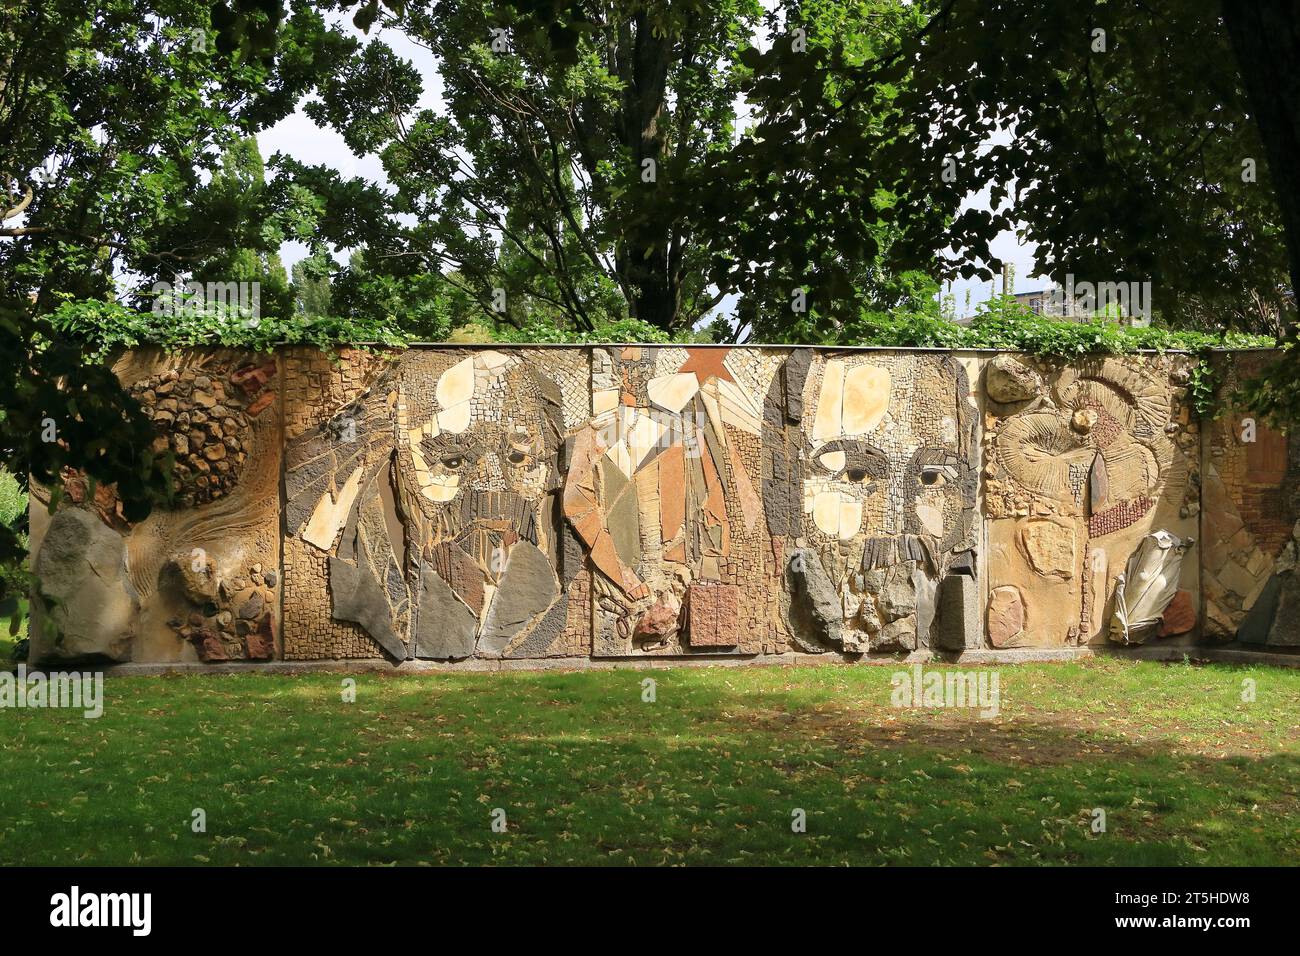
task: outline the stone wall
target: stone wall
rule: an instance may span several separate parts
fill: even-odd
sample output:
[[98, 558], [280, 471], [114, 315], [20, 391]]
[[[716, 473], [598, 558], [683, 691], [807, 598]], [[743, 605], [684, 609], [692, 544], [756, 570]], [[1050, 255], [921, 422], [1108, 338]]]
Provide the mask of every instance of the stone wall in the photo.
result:
[[296, 347], [269, 358], [220, 350], [126, 355], [114, 369], [159, 425], [158, 447], [177, 456], [176, 503], [131, 526], [118, 512], [113, 492], [65, 475], [66, 503], [51, 519], [44, 488], [33, 493], [34, 656], [160, 662], [289, 659], [626, 658], [1004, 648], [1242, 640], [1256, 646], [1297, 644], [1294, 523], [1300, 515], [1300, 456], [1262, 423], [1246, 433], [1230, 394], [1256, 356], [1221, 356], [1225, 416], [1201, 425], [1186, 402], [1191, 358], [1178, 355], [1085, 358], [1068, 364], [1006, 354], [857, 349], [600, 346], [502, 349], [432, 346], [383, 355], [349, 349], [336, 359]]
[[1202, 576], [1205, 614], [1204, 632], [1217, 640], [1238, 639], [1248, 645], [1300, 646], [1300, 594], [1295, 577], [1297, 539], [1300, 535], [1300, 445], [1288, 441], [1288, 436], [1269, 427], [1233, 402], [1241, 380], [1257, 371], [1267, 360], [1269, 354], [1255, 352], [1234, 357], [1217, 356], [1223, 406], [1222, 414], [1206, 425], [1203, 444]]

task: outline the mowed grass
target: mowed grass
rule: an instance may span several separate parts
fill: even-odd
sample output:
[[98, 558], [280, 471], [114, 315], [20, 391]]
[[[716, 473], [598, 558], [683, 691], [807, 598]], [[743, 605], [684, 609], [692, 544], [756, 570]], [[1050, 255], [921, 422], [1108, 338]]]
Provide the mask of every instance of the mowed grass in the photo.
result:
[[[0, 710], [0, 864], [87, 864], [1294, 864], [1300, 857], [1300, 671], [1263, 668], [1103, 661], [999, 667], [1001, 713], [987, 720], [970, 711], [891, 709], [890, 666], [769, 667], [551, 673], [356, 675], [356, 703], [341, 702], [342, 674], [199, 676], [107, 679], [105, 715], [94, 721], [68, 711]], [[1094, 807], [1105, 810], [1106, 832], [1091, 833]], [[655, 703], [641, 701], [646, 676], [657, 681]], [[806, 812], [807, 833], [791, 832], [795, 809]], [[206, 833], [191, 832], [196, 807], [206, 814]], [[505, 810], [506, 832], [492, 832], [495, 809]], [[1244, 680], [1255, 681], [1255, 703], [1242, 701]]]

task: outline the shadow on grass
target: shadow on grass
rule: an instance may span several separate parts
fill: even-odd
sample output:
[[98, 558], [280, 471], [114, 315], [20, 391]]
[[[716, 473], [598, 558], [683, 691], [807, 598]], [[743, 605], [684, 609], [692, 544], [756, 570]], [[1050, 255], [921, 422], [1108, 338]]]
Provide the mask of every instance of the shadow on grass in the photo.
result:
[[[98, 722], [55, 711], [13, 712], [0, 769], [0, 860], [9, 863], [330, 863], [1249, 864], [1296, 862], [1300, 764], [1295, 751], [1273, 741], [1255, 753], [1208, 757], [1205, 727], [1183, 728], [1169, 716], [1137, 717], [1120, 730], [1078, 726], [1072, 712], [1051, 710], [1050, 692], [988, 721], [966, 712], [895, 710], [888, 706], [888, 672], [847, 678], [801, 672], [655, 671], [656, 701], [642, 702], [644, 674], [460, 675], [359, 679], [357, 703], [342, 704], [339, 676], [138, 679], [111, 681], [108, 711]], [[207, 832], [192, 832], [193, 810], [204, 810]], [[506, 833], [492, 832], [493, 810], [504, 810]], [[791, 829], [801, 811], [807, 832]]]

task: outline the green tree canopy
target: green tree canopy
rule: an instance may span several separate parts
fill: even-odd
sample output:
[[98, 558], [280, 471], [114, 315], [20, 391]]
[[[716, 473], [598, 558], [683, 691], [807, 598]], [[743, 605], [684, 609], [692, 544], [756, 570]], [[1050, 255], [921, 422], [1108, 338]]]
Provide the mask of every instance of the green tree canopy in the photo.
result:
[[893, 104], [906, 74], [898, 55], [902, 39], [925, 28], [924, 10], [890, 0], [788, 2], [769, 12], [755, 0], [698, 0], [496, 4], [476, 0], [410, 6], [401, 16], [362, 5], [358, 22], [397, 28], [435, 56], [444, 107], [423, 106], [427, 80], [380, 39], [371, 40], [307, 108], [314, 120], [337, 128], [355, 153], [380, 155], [392, 191], [282, 159], [278, 165], [291, 180], [320, 198], [319, 241], [368, 249], [367, 266], [395, 276], [441, 274], [476, 304], [485, 317], [518, 327], [545, 318], [578, 330], [630, 317], [671, 332], [692, 327], [728, 296], [735, 296], [744, 327], [761, 332], [811, 322], [803, 337], [822, 334], [855, 311], [876, 260], [929, 267], [953, 195], [915, 176], [918, 129]]
[[[929, 28], [906, 44], [912, 80], [899, 97], [904, 109], [930, 118], [924, 167], [934, 176], [951, 169], [955, 188], [967, 194], [991, 188], [994, 210], [967, 209], [952, 222], [950, 240], [971, 254], [959, 267], [962, 275], [989, 277], [977, 264], [998, 232], [1023, 222], [1023, 238], [1037, 247], [1040, 263], [1055, 281], [1151, 281], [1156, 309], [1169, 324], [1202, 328], [1228, 327], [1275, 332], [1293, 286], [1282, 195], [1295, 189], [1288, 165], [1271, 158], [1261, 138], [1260, 104], [1248, 96], [1248, 78], [1257, 65], [1238, 56], [1220, 11], [1203, 0], [999, 0], [945, 0], [934, 5]], [[1267, 4], [1244, 0], [1224, 5], [1229, 15]]]
[[[153, 429], [104, 367], [85, 363], [81, 344], [56, 334], [45, 318], [63, 303], [82, 300], [110, 303], [119, 293], [119, 279], [136, 288], [182, 276], [212, 256], [240, 245], [224, 224], [201, 221], [207, 182], [220, 173], [222, 152], [291, 112], [302, 94], [349, 51], [351, 41], [329, 28], [305, 2], [295, 2], [284, 17], [282, 3], [238, 2], [233, 8], [190, 0], [51, 0], [38, 4], [0, 0], [0, 467], [52, 484], [65, 466], [84, 469], [94, 481], [116, 482], [128, 518], [141, 518], [166, 487], [162, 461], [152, 455]], [[0, 527], [0, 562], [21, 554], [13, 533]]]

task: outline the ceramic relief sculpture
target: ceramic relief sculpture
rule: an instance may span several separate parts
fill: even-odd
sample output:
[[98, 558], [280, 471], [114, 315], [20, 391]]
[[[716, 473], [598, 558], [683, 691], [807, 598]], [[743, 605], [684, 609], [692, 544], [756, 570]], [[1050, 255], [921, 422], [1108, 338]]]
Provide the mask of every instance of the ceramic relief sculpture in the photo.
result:
[[1232, 408], [1232, 393], [1258, 357], [1219, 356], [1223, 413], [1201, 427], [1186, 397], [1194, 357], [1174, 354], [1043, 359], [1004, 353], [658, 345], [436, 347], [390, 350], [283, 348], [271, 356], [216, 350], [128, 353], [114, 369], [157, 426], [157, 450], [176, 461], [174, 500], [135, 525], [123, 519], [112, 488], [91, 488], [79, 474], [64, 475], [60, 507], [50, 516], [51, 489], [32, 488], [33, 657], [170, 662], [295, 660], [628, 659], [804, 653], [859, 655], [1226, 640], [1257, 646], [1300, 645], [1300, 587], [1294, 578], [1300, 534], [1300, 450], [1282, 434]]
[[777, 598], [779, 570], [763, 520], [761, 477], [761, 397], [779, 364], [780, 356], [770, 351], [720, 348], [617, 347], [592, 350], [592, 417], [575, 442], [564, 491], [564, 512], [589, 557], [592, 570], [592, 653], [599, 657], [690, 654], [694, 652], [754, 654], [787, 646]]
[[70, 505], [49, 516], [50, 489], [32, 487], [33, 619], [32, 659], [97, 657], [161, 662], [267, 660], [279, 655], [279, 478], [282, 449], [276, 357], [227, 351], [187, 351], [169, 355], [145, 349], [127, 354], [113, 369], [158, 428], [155, 451], [174, 457], [174, 502], [157, 507], [146, 519], [134, 525], [123, 519], [112, 487], [99, 486], [91, 493], [83, 477], [71, 472], [64, 476], [64, 500]]
[[[956, 584], [973, 592], [977, 542], [975, 499], [978, 469], [977, 408], [971, 399], [966, 368], [951, 355], [812, 352], [792, 352], [769, 389], [765, 403], [764, 492], [768, 526], [785, 553], [793, 641], [804, 650], [838, 649], [849, 652], [908, 650], [928, 645], [939, 583], [952, 575], [966, 579]], [[979, 630], [975, 621], [945, 620], [946, 628]]]
[[1268, 354], [1216, 355], [1216, 369], [1224, 401], [1211, 421], [1205, 424], [1202, 539], [1205, 635], [1217, 641], [1239, 640], [1249, 645], [1300, 646], [1300, 582], [1296, 579], [1297, 549], [1300, 545], [1300, 443], [1243, 407], [1235, 400], [1243, 381], [1263, 371]]
[[584, 354], [570, 350], [454, 352], [410, 351], [375, 369], [358, 394], [291, 441], [286, 461], [286, 527], [315, 560], [296, 561], [290, 571], [293, 606], [285, 613], [312, 617], [311, 603], [328, 592], [331, 620], [303, 635], [302, 656], [372, 656], [380, 650], [396, 660], [589, 654], [589, 625], [578, 600], [569, 614], [572, 593], [586, 593], [581, 554], [561, 514], [562, 469], [568, 435], [588, 419], [589, 372]]
[[[1113, 615], [1116, 577], [1147, 534], [1161, 532], [1194, 539], [1199, 505], [1198, 440], [1185, 403], [1186, 358], [1174, 356], [1086, 357], [1065, 365], [1000, 354], [985, 369], [985, 510], [990, 575], [985, 627], [992, 647], [1059, 647], [1104, 641]], [[1183, 602], [1196, 606], [1198, 586], [1194, 559], [1186, 562], [1173, 593], [1187, 592]]]
[[1156, 634], [1177, 592], [1183, 557], [1194, 542], [1190, 539], [1183, 540], [1165, 531], [1158, 531], [1145, 536], [1129, 559], [1124, 571], [1115, 577], [1115, 607], [1109, 634], [1110, 640], [1125, 645], [1142, 643], [1149, 637]]

